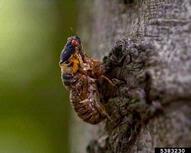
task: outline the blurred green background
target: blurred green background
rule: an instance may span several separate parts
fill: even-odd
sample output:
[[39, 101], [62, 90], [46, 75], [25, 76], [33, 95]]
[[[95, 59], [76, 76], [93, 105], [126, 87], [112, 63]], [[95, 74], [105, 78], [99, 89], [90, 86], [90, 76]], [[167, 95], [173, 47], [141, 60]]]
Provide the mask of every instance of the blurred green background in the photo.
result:
[[74, 0], [0, 0], [0, 153], [69, 153], [68, 133], [70, 128], [68, 123], [69, 117], [70, 104], [68, 100], [68, 94], [62, 85], [60, 78], [60, 70], [58, 65], [60, 52], [64, 45], [68, 36], [72, 35], [71, 28], [75, 31], [76, 19], [76, 6]]

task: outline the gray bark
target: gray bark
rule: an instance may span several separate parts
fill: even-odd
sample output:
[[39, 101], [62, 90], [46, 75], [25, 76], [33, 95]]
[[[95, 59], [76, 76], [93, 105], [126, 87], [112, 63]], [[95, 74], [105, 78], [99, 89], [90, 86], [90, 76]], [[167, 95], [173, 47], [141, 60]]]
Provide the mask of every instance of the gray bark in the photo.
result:
[[[94, 57], [102, 59], [105, 55], [104, 62], [107, 70], [106, 74], [118, 85], [117, 97], [113, 98], [110, 97], [105, 105], [108, 112], [111, 115], [113, 122], [107, 121], [99, 125], [87, 127], [95, 133], [90, 132], [89, 134], [85, 123], [81, 123], [83, 131], [80, 136], [84, 139], [79, 141], [76, 139], [72, 146], [76, 145], [76, 153], [80, 151], [77, 144], [84, 147], [81, 152], [85, 153], [85, 145], [88, 144], [87, 153], [124, 153], [128, 152], [133, 153], [149, 153], [154, 152], [154, 147], [166, 147], [191, 146], [191, 51], [191, 0], [130, 0], [95, 0], [91, 2], [87, 0], [82, 3], [84, 4], [79, 4], [79, 13], [80, 35], [85, 43], [85, 47], [91, 52]], [[73, 134], [71, 140], [75, 139]], [[74, 128], [71, 133], [76, 130]], [[82, 141], [84, 144], [80, 145]]]

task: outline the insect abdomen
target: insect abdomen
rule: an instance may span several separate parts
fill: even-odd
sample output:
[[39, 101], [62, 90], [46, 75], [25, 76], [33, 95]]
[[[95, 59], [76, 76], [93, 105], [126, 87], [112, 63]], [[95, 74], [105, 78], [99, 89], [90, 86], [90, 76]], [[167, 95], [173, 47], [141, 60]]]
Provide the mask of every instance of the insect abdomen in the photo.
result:
[[78, 116], [86, 122], [90, 123], [91, 124], [96, 124], [102, 121], [106, 116], [105, 116], [103, 107], [99, 100], [100, 100], [100, 98], [97, 91], [97, 87], [95, 83], [95, 80], [88, 77], [84, 75], [80, 76], [80, 81], [77, 81], [77, 83], [74, 88], [70, 91], [70, 100]]
[[85, 121], [92, 124], [96, 124], [102, 121], [105, 117], [97, 110], [95, 106], [93, 107], [88, 104], [89, 103], [85, 104], [79, 104], [81, 105], [73, 103], [73, 106], [79, 117]]

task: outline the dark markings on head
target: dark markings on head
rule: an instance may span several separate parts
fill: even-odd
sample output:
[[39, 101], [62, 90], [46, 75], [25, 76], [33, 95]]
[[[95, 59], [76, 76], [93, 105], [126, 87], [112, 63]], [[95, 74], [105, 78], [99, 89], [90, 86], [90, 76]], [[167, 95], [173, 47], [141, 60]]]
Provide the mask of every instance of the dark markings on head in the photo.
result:
[[79, 44], [80, 46], [81, 44], [81, 42], [79, 37], [77, 36], [73, 36], [69, 37], [67, 42], [64, 48], [61, 53], [60, 58], [60, 64], [62, 64], [62, 63], [67, 61], [75, 51], [75, 47], [77, 46], [72, 45], [72, 40], [76, 40]]

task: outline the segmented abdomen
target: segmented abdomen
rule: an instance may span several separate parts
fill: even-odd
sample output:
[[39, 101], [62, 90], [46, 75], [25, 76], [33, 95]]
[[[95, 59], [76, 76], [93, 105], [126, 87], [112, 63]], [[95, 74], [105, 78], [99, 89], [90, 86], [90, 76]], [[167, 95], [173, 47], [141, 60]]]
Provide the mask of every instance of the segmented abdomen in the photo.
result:
[[78, 79], [75, 84], [72, 85], [70, 92], [70, 100], [78, 116], [85, 121], [92, 124], [96, 124], [103, 120], [106, 116], [105, 115], [105, 111], [103, 106], [100, 101], [100, 98], [96, 83], [94, 79], [88, 76], [80, 74], [78, 74], [74, 77], [78, 77]]

